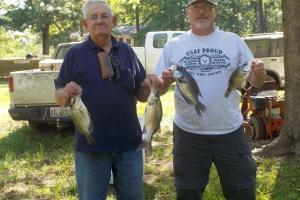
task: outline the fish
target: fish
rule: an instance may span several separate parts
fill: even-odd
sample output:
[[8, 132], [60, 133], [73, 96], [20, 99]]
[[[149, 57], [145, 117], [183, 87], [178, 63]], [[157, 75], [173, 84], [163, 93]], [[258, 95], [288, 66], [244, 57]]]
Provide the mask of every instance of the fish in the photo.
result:
[[178, 65], [172, 65], [170, 68], [176, 81], [176, 85], [180, 92], [183, 97], [187, 103], [194, 106], [197, 113], [200, 117], [202, 114], [200, 113], [206, 110], [206, 109], [205, 105], [201, 102], [199, 101], [198, 96], [199, 96], [203, 97], [198, 86], [196, 82], [192, 76], [182, 67]]
[[248, 61], [241, 66], [234, 70], [234, 71], [231, 75], [228, 81], [228, 87], [224, 95], [226, 98], [231, 94], [232, 90], [237, 89], [243, 88], [243, 86], [247, 79], [249, 75], [250, 71], [244, 70], [244, 68], [248, 65]]
[[77, 130], [78, 128], [79, 132], [85, 136], [89, 144], [91, 144], [95, 143], [95, 139], [92, 137], [92, 133], [94, 129], [94, 126], [90, 116], [90, 114], [88, 110], [82, 101], [80, 96], [73, 96], [70, 103], [70, 116]]
[[158, 89], [154, 89], [152, 88], [147, 100], [147, 103], [144, 115], [144, 124], [142, 138], [142, 142], [141, 146], [145, 149], [145, 153], [148, 155], [152, 155], [152, 140], [153, 136], [160, 128], [160, 123], [162, 119], [163, 113], [162, 106], [160, 98], [159, 90]]

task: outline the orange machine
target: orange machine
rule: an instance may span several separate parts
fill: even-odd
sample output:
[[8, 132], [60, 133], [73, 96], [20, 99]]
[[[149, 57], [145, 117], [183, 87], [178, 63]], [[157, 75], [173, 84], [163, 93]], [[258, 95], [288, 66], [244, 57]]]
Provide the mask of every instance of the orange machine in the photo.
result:
[[278, 97], [278, 86], [276, 81], [266, 81], [262, 87], [258, 89], [257, 88], [249, 87], [245, 92], [243, 96], [242, 102], [242, 106], [241, 110], [243, 114], [244, 120], [244, 126], [246, 135], [250, 139], [262, 139], [271, 138], [278, 135], [280, 130], [283, 125], [284, 117], [284, 98]]

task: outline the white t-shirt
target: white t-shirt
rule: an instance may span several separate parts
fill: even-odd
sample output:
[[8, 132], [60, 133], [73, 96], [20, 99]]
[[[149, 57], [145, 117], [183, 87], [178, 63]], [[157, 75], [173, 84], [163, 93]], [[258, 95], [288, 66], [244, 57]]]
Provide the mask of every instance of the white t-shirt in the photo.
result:
[[198, 116], [193, 105], [187, 103], [180, 93], [177, 86], [174, 94], [175, 102], [175, 112], [174, 123], [182, 129], [188, 132], [199, 134], [216, 135], [229, 133], [239, 128], [243, 124], [243, 119], [239, 106], [241, 95], [237, 90], [233, 90], [228, 98], [223, 97], [228, 86], [228, 81], [232, 73], [236, 68], [253, 59], [253, 55], [243, 40], [236, 34], [219, 30], [216, 30], [210, 34], [205, 36], [198, 36], [189, 31], [173, 39], [165, 45], [164, 50], [156, 67], [155, 74], [161, 75], [162, 71], [174, 64], [182, 66], [191, 74], [197, 83], [203, 97], [198, 97], [200, 101], [206, 106], [206, 110], [202, 114], [202, 116]]

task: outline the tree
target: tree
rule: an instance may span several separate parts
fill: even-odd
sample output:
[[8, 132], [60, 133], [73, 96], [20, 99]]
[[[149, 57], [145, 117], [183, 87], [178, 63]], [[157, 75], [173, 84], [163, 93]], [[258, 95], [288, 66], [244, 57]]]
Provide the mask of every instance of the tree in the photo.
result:
[[25, 0], [23, 6], [17, 5], [11, 5], [6, 13], [3, 21], [5, 21], [4, 25], [9, 28], [15, 30], [23, 31], [29, 28], [37, 32], [41, 32], [43, 50], [43, 54], [49, 54], [49, 34], [51, 31], [56, 32], [63, 33], [67, 32], [68, 33], [75, 28], [78, 32], [80, 29], [80, 24], [81, 12], [78, 11], [78, 6], [81, 6], [83, 0]]
[[282, 31], [282, 23], [281, 0], [228, 0], [224, 0], [219, 2], [219, 7], [218, 5], [219, 12], [217, 20], [217, 25], [221, 29], [237, 33], [237, 34], [242, 35], [252, 33], [264, 32], [277, 31]]
[[242, 35], [248, 33], [253, 33], [253, 27], [257, 28], [251, 23], [255, 22], [255, 9], [256, 8], [252, 7], [251, 1], [247, 0], [222, 0], [224, 1], [219, 1], [218, 5], [218, 12], [219, 10], [218, 16], [216, 22], [218, 27], [223, 30], [234, 32], [240, 35]]
[[266, 32], [283, 31], [282, 20], [282, 4], [281, 0], [264, 0], [264, 14], [265, 18], [264, 23], [265, 21], [265, 30]]
[[300, 73], [299, 69], [300, 57], [300, 45], [299, 41], [300, 35], [300, 25], [299, 21], [300, 15], [300, 0], [283, 0], [283, 16], [284, 36], [285, 48], [284, 53], [285, 75], [286, 79], [285, 88], [285, 112], [284, 125], [280, 133], [280, 136], [269, 145], [264, 148], [260, 149], [254, 153], [262, 154], [267, 155], [272, 155], [295, 154], [300, 155], [300, 119], [299, 110], [300, 108], [298, 103], [300, 98], [300, 92], [299, 88], [300, 82]]
[[143, 17], [140, 12], [141, 2], [141, 0], [108, 0], [109, 3], [113, 9], [114, 13], [118, 18], [118, 22], [122, 24], [123, 25], [133, 25], [133, 23], [136, 27], [137, 32], [139, 32], [140, 26], [141, 16]]
[[111, 0], [109, 1], [115, 12], [119, 20], [119, 24], [126, 25], [135, 25], [137, 32], [137, 38], [138, 45], [143, 45], [146, 33], [150, 31], [163, 30], [183, 30], [187, 29], [187, 25], [185, 17], [184, 10], [186, 4], [186, 0], [123, 0]]
[[258, 0], [258, 14], [257, 12], [258, 18], [258, 28], [259, 32], [266, 32], [266, 25], [265, 21], [266, 17], [265, 19], [264, 5], [263, 0]]
[[[84, 0], [21, 0], [25, 3], [1, 8], [7, 11], [5, 15], [0, 17], [0, 25], [4, 25], [8, 29], [23, 31], [26, 29], [30, 29], [40, 34], [43, 42], [43, 52], [47, 54], [48, 50], [49, 44], [57, 44], [63, 41], [67, 41], [68, 37], [71, 32], [82, 32], [80, 25], [80, 21], [82, 17], [81, 7]], [[119, 25], [126, 25], [135, 26], [138, 33], [137, 37], [138, 45], [142, 45], [145, 37], [146, 32], [158, 30], [186, 30], [189, 28], [185, 14], [185, 10], [187, 2], [186, 0], [107, 0], [111, 5], [119, 20]], [[241, 35], [245, 34], [258, 32], [257, 9], [258, 7], [257, 0], [224, 0], [219, 2], [218, 10], [219, 14], [216, 23], [219, 28], [227, 31], [231, 31]], [[264, 6], [264, 18], [267, 24], [267, 31], [281, 31], [281, 20], [280, 0], [263, 0]], [[1, 1], [1, 7], [5, 4]]]
[[1, 46], [0, 51], [0, 57], [21, 57], [25, 58], [25, 55], [30, 54], [34, 55], [39, 54], [40, 54], [40, 49], [38, 43], [39, 43], [38, 39], [35, 35], [28, 31], [22, 32], [17, 32], [7, 31], [2, 27], [0, 27], [0, 42]]

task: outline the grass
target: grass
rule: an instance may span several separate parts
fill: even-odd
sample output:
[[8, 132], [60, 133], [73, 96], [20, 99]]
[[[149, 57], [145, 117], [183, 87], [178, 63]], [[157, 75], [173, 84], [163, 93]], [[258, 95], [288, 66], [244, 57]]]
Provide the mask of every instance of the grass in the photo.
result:
[[[173, 102], [174, 91], [175, 85], [171, 85], [170, 88], [169, 92], [161, 96], [161, 100], [163, 108], [163, 118], [166, 119], [172, 119], [172, 118], [174, 115], [174, 100]], [[147, 103], [144, 103], [138, 102], [137, 107], [137, 114], [139, 115], [143, 115], [145, 110], [146, 104]]]
[[7, 106], [9, 103], [9, 96], [7, 82], [5, 79], [0, 79], [0, 107]]
[[[0, 108], [2, 108], [0, 116], [0, 199], [8, 200], [15, 199], [43, 199], [66, 200], [77, 199], [76, 187], [74, 173], [73, 147], [74, 143], [72, 136], [64, 136], [49, 134], [38, 134], [32, 131], [28, 126], [26, 122], [19, 122], [11, 120], [6, 110], [9, 104], [9, 97], [6, 81], [0, 81]], [[175, 199], [175, 192], [172, 165], [172, 126], [171, 119], [174, 115], [173, 106], [173, 89], [161, 98], [163, 105], [164, 116], [161, 126], [161, 133], [157, 133], [154, 137], [153, 144], [153, 156], [146, 157], [145, 176], [145, 200], [170, 200]], [[261, 158], [257, 159], [258, 168], [257, 177], [257, 200], [296, 200], [300, 199], [300, 157], [282, 157], [280, 158]], [[218, 177], [214, 165], [211, 171], [209, 183], [204, 194], [204, 199], [213, 200], [221, 200], [223, 199]], [[145, 103], [138, 103], [138, 111], [139, 115], [143, 114], [145, 107]], [[112, 188], [108, 196], [108, 200], [115, 200]]]

